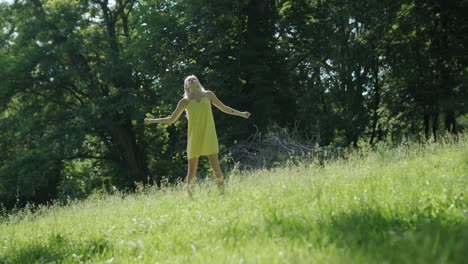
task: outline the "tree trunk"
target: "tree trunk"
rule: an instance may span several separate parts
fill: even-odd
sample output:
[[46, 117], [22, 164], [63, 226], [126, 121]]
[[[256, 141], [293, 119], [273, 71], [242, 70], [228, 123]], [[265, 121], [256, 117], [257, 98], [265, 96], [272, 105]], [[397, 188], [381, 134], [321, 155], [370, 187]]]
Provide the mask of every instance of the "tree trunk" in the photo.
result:
[[373, 70], [372, 69], [374, 81], [374, 95], [375, 97], [372, 112], [373, 110], [372, 119], [372, 131], [370, 141], [369, 141], [371, 145], [375, 142], [374, 141], [376, 134], [377, 124], [379, 119], [378, 110], [380, 103], [380, 86], [378, 74], [379, 70], [379, 64], [378, 57], [376, 57], [374, 61]]
[[455, 112], [451, 111], [449, 111], [445, 113], [445, 121], [444, 119], [445, 130], [453, 134], [457, 134]]
[[[121, 174], [121, 178], [117, 183], [121, 186], [134, 188], [136, 183], [147, 183], [151, 178], [146, 162], [145, 156], [142, 150], [138, 147], [132, 125], [130, 120], [117, 114], [113, 122], [108, 125], [107, 129], [111, 137], [112, 150], [114, 159], [116, 160], [119, 166]], [[160, 186], [160, 179], [156, 179], [157, 186]]]
[[438, 33], [437, 52], [439, 75], [439, 80], [440, 90], [445, 97], [442, 106], [443, 107], [442, 111], [445, 111], [445, 117], [444, 122], [445, 130], [453, 134], [457, 134], [456, 128], [454, 96], [452, 79], [450, 75], [449, 66], [452, 59], [449, 50], [450, 50], [449, 43], [449, 13], [447, 3], [444, 1], [438, 1], [437, 4], [436, 13], [440, 13], [439, 18], [437, 21], [438, 26], [437, 29]]
[[[145, 156], [137, 143], [130, 117], [123, 114], [115, 113], [111, 119], [111, 123], [107, 125], [107, 130], [111, 136], [112, 149], [114, 158], [117, 160], [122, 173], [121, 181], [119, 181], [120, 185], [127, 187], [135, 187], [134, 183], [140, 182], [147, 183], [151, 176], [148, 169]], [[110, 83], [120, 91], [125, 93], [127, 89], [131, 89], [136, 86], [132, 81], [131, 68], [120, 56], [118, 33], [116, 27], [118, 18], [122, 19], [124, 31], [124, 35], [128, 37], [127, 13], [125, 15], [125, 9], [131, 9], [136, 1], [130, 0], [126, 1], [116, 1], [117, 4], [113, 11], [107, 6], [107, 2], [99, 2], [102, 10], [107, 32], [110, 51], [110, 60], [113, 65], [117, 65], [120, 70], [115, 72], [112, 76]], [[160, 186], [160, 178], [156, 179], [157, 186]], [[119, 109], [127, 114], [129, 109]]]
[[425, 136], [426, 140], [429, 140], [430, 138], [430, 115], [427, 113], [425, 113], [423, 119], [423, 123]]
[[256, 112], [254, 119], [256, 124], [261, 128], [266, 127], [271, 119], [274, 119], [279, 113], [279, 109], [276, 105], [275, 101], [274, 86], [274, 80], [272, 54], [274, 51], [273, 39], [274, 33], [274, 10], [275, 2], [272, 0], [250, 0], [246, 7], [247, 21], [247, 27], [244, 36], [244, 47], [241, 52], [241, 58], [240, 62], [242, 74], [246, 81], [246, 95], [252, 98], [256, 98], [256, 100], [247, 100], [247, 105], [242, 106]]
[[384, 138], [384, 133], [382, 129], [380, 123], [378, 126], [377, 132], [378, 130], [378, 141], [382, 141]]
[[437, 131], [439, 123], [439, 115], [438, 113], [434, 113], [433, 116], [432, 130], [434, 141], [435, 143], [437, 140]]

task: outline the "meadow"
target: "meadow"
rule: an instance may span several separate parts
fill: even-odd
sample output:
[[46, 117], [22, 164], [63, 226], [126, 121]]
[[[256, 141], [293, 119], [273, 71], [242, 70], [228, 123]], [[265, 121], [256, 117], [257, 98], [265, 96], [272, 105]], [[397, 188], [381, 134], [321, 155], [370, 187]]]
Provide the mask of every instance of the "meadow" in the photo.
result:
[[32, 210], [27, 208], [2, 217], [0, 225], [0, 263], [465, 263], [465, 253], [468, 248], [468, 139], [461, 136], [457, 143], [404, 144], [396, 148], [380, 147], [348, 153], [347, 158], [321, 164], [313, 160], [271, 169], [248, 172], [233, 172], [228, 175], [227, 193], [221, 194], [209, 180], [200, 182], [193, 199], [189, 198], [183, 186], [156, 188], [144, 188], [133, 194], [110, 194], [96, 193], [86, 200], [73, 202], [65, 206], [54, 205]]

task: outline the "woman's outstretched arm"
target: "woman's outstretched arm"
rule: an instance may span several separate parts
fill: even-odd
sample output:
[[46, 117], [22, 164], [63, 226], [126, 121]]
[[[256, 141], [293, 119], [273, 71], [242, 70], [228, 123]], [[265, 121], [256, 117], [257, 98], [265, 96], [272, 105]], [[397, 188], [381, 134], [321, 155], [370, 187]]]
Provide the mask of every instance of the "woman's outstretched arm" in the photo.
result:
[[223, 104], [216, 96], [213, 92], [209, 91], [208, 92], [208, 97], [213, 105], [215, 106], [223, 112], [227, 114], [248, 118], [251, 116], [251, 113], [247, 112], [241, 112], [237, 110]]
[[178, 119], [187, 106], [188, 105], [188, 101], [186, 98], [182, 98], [178, 103], [178, 104], [171, 116], [164, 118], [156, 118], [158, 119], [146, 118], [144, 120], [145, 124], [158, 123], [171, 124], [178, 120]]

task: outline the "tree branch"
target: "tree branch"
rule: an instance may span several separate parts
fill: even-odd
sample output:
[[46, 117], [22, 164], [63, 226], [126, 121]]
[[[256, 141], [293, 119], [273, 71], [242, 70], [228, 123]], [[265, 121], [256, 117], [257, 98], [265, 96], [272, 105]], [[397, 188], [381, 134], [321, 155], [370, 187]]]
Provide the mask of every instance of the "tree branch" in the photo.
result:
[[104, 18], [105, 26], [106, 26], [109, 40], [109, 44], [112, 51], [119, 52], [119, 48], [117, 44], [117, 41], [115, 31], [115, 27], [116, 19], [107, 5], [108, 1], [107, 0], [103, 0], [98, 2], [102, 9]]
[[106, 156], [98, 156], [86, 153], [82, 153], [84, 154], [79, 154], [63, 158], [62, 161], [71, 161], [77, 159], [88, 159], [105, 160], [114, 160], [110, 157]]
[[40, 93], [31, 89], [27, 88], [25, 88], [24, 93], [27, 93], [39, 96], [44, 98], [51, 102], [52, 102], [58, 105], [67, 106], [77, 106], [77, 105], [73, 103], [69, 103], [62, 101], [56, 100], [46, 95]]

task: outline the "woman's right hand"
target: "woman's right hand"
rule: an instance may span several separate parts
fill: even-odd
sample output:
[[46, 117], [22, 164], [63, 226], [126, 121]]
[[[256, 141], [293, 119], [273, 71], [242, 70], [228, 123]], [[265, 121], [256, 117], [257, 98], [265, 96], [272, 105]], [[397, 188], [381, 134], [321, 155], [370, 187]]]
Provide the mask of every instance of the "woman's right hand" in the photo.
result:
[[251, 115], [251, 113], [246, 111], [247, 112], [242, 112], [242, 117], [246, 118], [247, 120]]
[[144, 121], [145, 124], [151, 124], [151, 118], [145, 118]]

